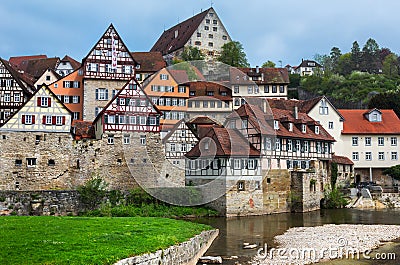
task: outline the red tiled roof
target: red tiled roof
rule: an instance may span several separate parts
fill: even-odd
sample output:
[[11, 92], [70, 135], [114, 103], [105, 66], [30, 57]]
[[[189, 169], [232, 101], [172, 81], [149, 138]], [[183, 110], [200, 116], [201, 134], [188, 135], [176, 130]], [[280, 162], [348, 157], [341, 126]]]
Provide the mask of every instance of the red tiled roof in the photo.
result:
[[239, 70], [243, 72], [250, 77], [259, 77], [263, 76], [264, 77], [264, 81], [253, 81], [259, 84], [290, 84], [288, 70], [285, 68], [257, 68], [244, 68], [238, 68]]
[[[217, 83], [202, 81], [198, 81], [196, 82], [191, 82], [184, 84], [189, 86], [190, 91], [195, 91], [195, 96], [191, 96], [188, 98], [195, 99], [204, 99], [202, 98], [207, 97], [211, 100], [213, 99], [217, 100], [226, 101], [231, 101], [232, 99], [232, 93], [231, 89]], [[208, 92], [213, 92], [212, 96], [208, 95]], [[225, 92], [226, 96], [221, 95], [221, 92]]]
[[366, 119], [364, 115], [366, 112], [366, 110], [351, 109], [341, 109], [339, 111], [345, 119], [344, 121], [342, 134], [400, 134], [400, 119], [398, 118], [393, 110], [379, 110], [382, 114], [382, 122], [371, 122]]
[[139, 72], [156, 72], [162, 69], [167, 66], [165, 61], [161, 53], [162, 52], [131, 52], [131, 54], [135, 61], [139, 63], [141, 68], [134, 71]]
[[333, 155], [332, 158], [332, 162], [339, 164], [350, 165], [354, 165], [353, 161], [351, 161], [348, 157], [342, 156]]
[[32, 60], [43, 59], [47, 59], [47, 56], [45, 55], [33, 55], [29, 56], [20, 56], [10, 57], [9, 60], [10, 63], [18, 67], [20, 66], [20, 65], [23, 61]]
[[62, 58], [61, 63], [62, 61], [66, 61], [70, 63], [74, 71], [81, 67], [81, 64], [77, 61], [71, 57], [67, 55], [65, 55], [63, 59]]
[[185, 70], [180, 70], [168, 69], [168, 70], [177, 83], [180, 84], [187, 83], [189, 80], [187, 73]]
[[218, 123], [210, 118], [211, 117], [205, 116], [198, 116], [194, 118], [187, 123], [192, 124], [197, 124], [195, 125], [204, 124], [218, 124]]
[[32, 59], [23, 61], [19, 64], [18, 69], [28, 73], [37, 79], [38, 78], [42, 76], [44, 72], [48, 69], [56, 69], [60, 61], [61, 60], [57, 57], [53, 58], [39, 59]]
[[14, 78], [24, 92], [28, 95], [32, 95], [31, 91], [22, 83], [25, 82], [29, 87], [30, 85], [31, 90], [33, 90], [34, 80], [34, 78], [28, 74], [26, 73], [22, 73], [18, 72], [18, 70], [6, 60], [0, 58], [0, 60]]
[[[253, 145], [248, 142], [238, 130], [234, 129], [230, 129], [218, 127], [213, 127], [201, 141], [197, 144], [186, 154], [186, 157], [225, 157], [236, 156], [249, 157], [247, 156], [256, 157], [260, 157], [260, 152]], [[209, 148], [206, 150], [204, 146], [206, 141], [209, 141]]]
[[[153, 46], [151, 49], [151, 52], [156, 52], [156, 51], [160, 52], [164, 55], [169, 54], [175, 51], [184, 47], [184, 46], [189, 40], [193, 34], [197, 29], [211, 8], [210, 8], [174, 26], [169, 29], [164, 31], [163, 33]], [[175, 35], [177, 31], [177, 36]]]

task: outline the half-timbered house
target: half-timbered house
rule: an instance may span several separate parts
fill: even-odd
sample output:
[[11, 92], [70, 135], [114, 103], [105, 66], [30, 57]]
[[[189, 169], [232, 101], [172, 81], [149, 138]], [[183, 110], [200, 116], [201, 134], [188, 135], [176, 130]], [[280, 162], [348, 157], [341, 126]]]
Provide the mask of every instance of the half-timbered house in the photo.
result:
[[184, 167], [185, 159], [184, 155], [189, 151], [197, 144], [198, 140], [197, 136], [193, 132], [187, 125], [183, 119], [176, 124], [168, 134], [164, 137], [162, 141], [164, 146], [166, 158], [174, 165], [179, 165]]
[[1, 58], [0, 59], [0, 126], [4, 124], [8, 119], [12, 115], [32, 96], [34, 90], [33, 87], [33, 78], [29, 78], [26, 74], [20, 73], [7, 61]]
[[134, 59], [118, 33], [112, 24], [111, 24], [106, 31], [82, 61], [82, 66], [84, 81], [83, 94], [83, 120], [94, 120], [99, 112], [102, 110], [118, 91], [122, 87], [129, 81], [134, 74], [135, 68], [140, 66]]

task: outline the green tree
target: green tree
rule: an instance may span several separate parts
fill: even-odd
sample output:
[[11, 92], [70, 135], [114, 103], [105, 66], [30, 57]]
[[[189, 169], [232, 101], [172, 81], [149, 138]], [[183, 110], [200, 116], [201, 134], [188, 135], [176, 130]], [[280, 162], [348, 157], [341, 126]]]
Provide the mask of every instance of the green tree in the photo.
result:
[[338, 167], [337, 163], [333, 162], [332, 161], [331, 168], [331, 188], [332, 190], [336, 188], [336, 184], [338, 175]]
[[383, 173], [388, 175], [397, 180], [400, 180], [400, 165], [397, 165], [393, 166], [384, 170]]
[[368, 105], [368, 108], [389, 109], [393, 109], [399, 118], [400, 118], [400, 91], [389, 91], [391, 92], [382, 93], [371, 98]]
[[337, 73], [338, 73], [345, 76], [351, 74], [352, 70], [353, 70], [351, 57], [351, 53], [348, 53], [341, 55], [339, 59], [338, 60], [336, 70], [337, 68]]
[[264, 62], [261, 67], [264, 68], [275, 68], [276, 66], [277, 65], [273, 62], [269, 60], [265, 62]]
[[222, 47], [221, 55], [217, 58], [217, 60], [224, 63], [234, 67], [248, 67], [250, 66], [247, 60], [243, 47], [241, 43], [237, 41], [233, 41], [225, 44]]
[[320, 64], [323, 67], [324, 71], [324, 75], [327, 76], [331, 75], [333, 72], [333, 67], [332, 60], [330, 56], [326, 55], [315, 54], [314, 56], [314, 60]]
[[181, 57], [183, 61], [187, 61], [202, 60], [204, 59], [204, 55], [203, 54], [197, 47], [187, 46], [185, 46], [183, 51]]
[[393, 77], [394, 76], [398, 77], [399, 75], [400, 68], [399, 65], [398, 58], [395, 54], [391, 53], [392, 54], [387, 55], [384, 60], [383, 63], [383, 73], [389, 77]]
[[363, 71], [367, 71], [369, 73], [376, 73], [378, 69], [379, 65], [380, 58], [379, 57], [379, 46], [375, 40], [371, 38], [369, 38], [365, 44], [362, 50], [361, 70]]
[[341, 56], [342, 55], [341, 51], [338, 47], [334, 47], [331, 49], [330, 56], [333, 71], [338, 74], [337, 70], [339, 59]]
[[357, 41], [354, 41], [352, 45], [351, 52], [351, 56], [352, 70], [360, 70], [361, 58], [361, 52], [360, 47]]
[[93, 178], [89, 180], [83, 185], [78, 187], [77, 190], [80, 196], [80, 200], [85, 207], [90, 210], [93, 210], [102, 203], [107, 193], [107, 184], [102, 178], [98, 177], [93, 177]]

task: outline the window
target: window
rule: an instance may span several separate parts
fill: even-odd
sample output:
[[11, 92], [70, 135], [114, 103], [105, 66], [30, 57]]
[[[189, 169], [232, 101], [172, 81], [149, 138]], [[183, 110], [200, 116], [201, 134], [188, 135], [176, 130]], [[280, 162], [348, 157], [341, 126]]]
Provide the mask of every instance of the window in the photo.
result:
[[365, 145], [367, 146], [371, 146], [371, 137], [365, 137]]
[[244, 181], [240, 181], [237, 183], [237, 187], [238, 191], [244, 191], [245, 189], [245, 182]]
[[385, 160], [384, 156], [384, 152], [378, 152], [378, 160]]
[[393, 160], [397, 160], [398, 158], [397, 152], [391, 152], [391, 159]]
[[26, 159], [27, 163], [28, 168], [29, 167], [33, 167], [37, 165], [37, 159], [35, 158], [28, 158]]
[[80, 118], [80, 113], [78, 112], [73, 112], [73, 119], [75, 120], [79, 120]]
[[70, 88], [71, 86], [71, 82], [69, 81], [64, 81], [63, 84], [64, 88]]
[[126, 144], [130, 144], [130, 135], [129, 134], [125, 134], [123, 139], [123, 143]]
[[63, 98], [63, 103], [68, 103], [66, 104], [70, 103], [70, 97], [68, 96], [62, 96]]
[[186, 91], [186, 87], [184, 86], [178, 86], [178, 93], [185, 93]]
[[252, 86], [248, 86], [248, 94], [253, 94], [253, 87]]
[[359, 153], [357, 152], [353, 152], [352, 155], [352, 160], [354, 161], [358, 161], [359, 159]]
[[38, 100], [38, 106], [43, 107], [47, 107], [51, 106], [51, 99], [48, 97], [39, 97]]
[[95, 116], [96, 116], [100, 113], [101, 109], [100, 107], [95, 107]]
[[352, 145], [354, 146], [358, 146], [358, 137], [352, 137]]
[[281, 147], [280, 139], [276, 139], [275, 142], [275, 149], [276, 151], [280, 151]]
[[302, 133], [306, 133], [306, 128], [308, 127], [304, 124], [301, 125], [302, 131]]
[[240, 106], [240, 100], [239, 99], [235, 99], [235, 106]]
[[208, 45], [209, 47], [213, 47], [213, 42], [209, 42]]
[[205, 23], [206, 21], [206, 24], [210, 24], [210, 19], [206, 19]]
[[288, 151], [292, 151], [292, 140], [288, 139], [287, 141], [287, 145], [286, 148], [287, 146], [286, 150]]
[[239, 87], [240, 86], [236, 85], [234, 87], [234, 93], [239, 93]]
[[160, 74], [160, 80], [168, 80], [168, 78], [169, 78], [167, 74]]
[[22, 166], [22, 160], [20, 159], [16, 159], [15, 162], [15, 166]]
[[87, 70], [90, 72], [98, 72], [99, 68], [99, 65], [96, 63], [89, 63], [87, 67]]
[[140, 135], [140, 144], [142, 145], [146, 145], [146, 135]]
[[140, 116], [140, 125], [146, 125], [146, 117], [144, 116]]
[[277, 93], [277, 86], [276, 85], [272, 85], [272, 93]]
[[304, 152], [307, 153], [309, 152], [309, 142], [308, 141], [304, 141]]
[[97, 88], [95, 94], [96, 92], [96, 100], [108, 100], [108, 89], [102, 88]]
[[247, 164], [247, 168], [251, 170], [257, 169], [256, 168], [256, 160], [252, 159], [249, 159]]
[[326, 102], [327, 101], [321, 101], [321, 104], [319, 108], [319, 114], [322, 115], [328, 115], [328, 108]]
[[203, 108], [208, 108], [208, 101], [203, 101]]
[[315, 126], [315, 134], [319, 134], [319, 126]]
[[333, 129], [334, 125], [333, 126], [333, 122], [329, 122], [328, 124], [328, 128], [331, 129]]
[[80, 82], [78, 81], [73, 81], [73, 88], [79, 88], [80, 86]]
[[279, 121], [275, 120], [274, 121], [274, 129], [277, 130], [279, 129]]
[[11, 94], [9, 93], [5, 93], [4, 96], [4, 102], [10, 102], [11, 100]]
[[55, 160], [53, 159], [49, 159], [48, 162], [48, 166], [55, 166]]
[[201, 41], [195, 41], [195, 45], [200, 46], [201, 45]]
[[285, 89], [283, 85], [280, 85], [279, 87], [279, 91], [280, 93], [284, 93], [285, 91]]
[[239, 159], [234, 159], [234, 169], [241, 169], [241, 160]]
[[209, 30], [209, 26], [205, 26], [204, 29], [205, 30]]
[[213, 27], [213, 31], [216, 32], [217, 32], [217, 27]]
[[119, 124], [125, 124], [125, 116], [119, 116]]
[[107, 141], [109, 145], [113, 145], [114, 143], [114, 135], [108, 135]]
[[384, 137], [378, 137], [378, 145], [380, 146], [384, 146]]
[[264, 93], [269, 93], [269, 86], [268, 85], [264, 85]]
[[208, 37], [212, 39], [213, 38], [213, 34], [209, 34]]
[[76, 104], [79, 103], [79, 96], [73, 96], [72, 99], [72, 103]]
[[149, 120], [149, 124], [152, 125], [156, 125], [156, 117], [150, 117]]
[[45, 124], [50, 125], [52, 124], [52, 116], [44, 116], [44, 118]]
[[370, 152], [366, 152], [365, 155], [365, 160], [372, 160], [372, 153]]
[[35, 116], [33, 115], [22, 115], [22, 124], [27, 124], [27, 125], [31, 124], [35, 124]]
[[197, 32], [197, 37], [201, 37], [201, 33], [199, 32]]
[[64, 125], [65, 123], [65, 117], [63, 116], [56, 116], [56, 122], [55, 120], [56, 125]]
[[391, 146], [397, 146], [397, 137], [391, 137]]
[[227, 36], [225, 35], [223, 35], [222, 38], [223, 40], [227, 40]]

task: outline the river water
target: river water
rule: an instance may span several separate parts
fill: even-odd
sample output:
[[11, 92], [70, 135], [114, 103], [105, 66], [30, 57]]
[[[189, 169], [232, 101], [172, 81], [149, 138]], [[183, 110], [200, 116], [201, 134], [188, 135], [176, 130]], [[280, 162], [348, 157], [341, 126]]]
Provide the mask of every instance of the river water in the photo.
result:
[[[273, 239], [277, 235], [283, 234], [286, 230], [292, 227], [313, 226], [317, 226], [325, 224], [393, 224], [400, 225], [400, 210], [368, 210], [346, 209], [339, 209], [335, 210], [323, 210], [304, 213], [287, 213], [261, 216], [229, 218], [209, 218], [196, 220], [199, 222], [208, 224], [220, 230], [219, 236], [213, 243], [205, 255], [216, 256], [222, 256], [224, 259], [232, 256], [239, 256], [231, 260], [224, 260], [224, 264], [234, 264], [239, 260], [243, 265], [256, 256], [259, 247], [251, 250], [242, 248], [244, 243], [256, 244], [259, 246], [277, 247]], [[322, 264], [333, 264], [337, 265], [350, 264], [400, 264], [400, 240], [381, 247], [374, 252], [387, 253], [395, 253], [396, 259], [379, 261], [362, 259], [358, 260], [353, 259], [349, 260], [338, 260], [325, 262]]]

